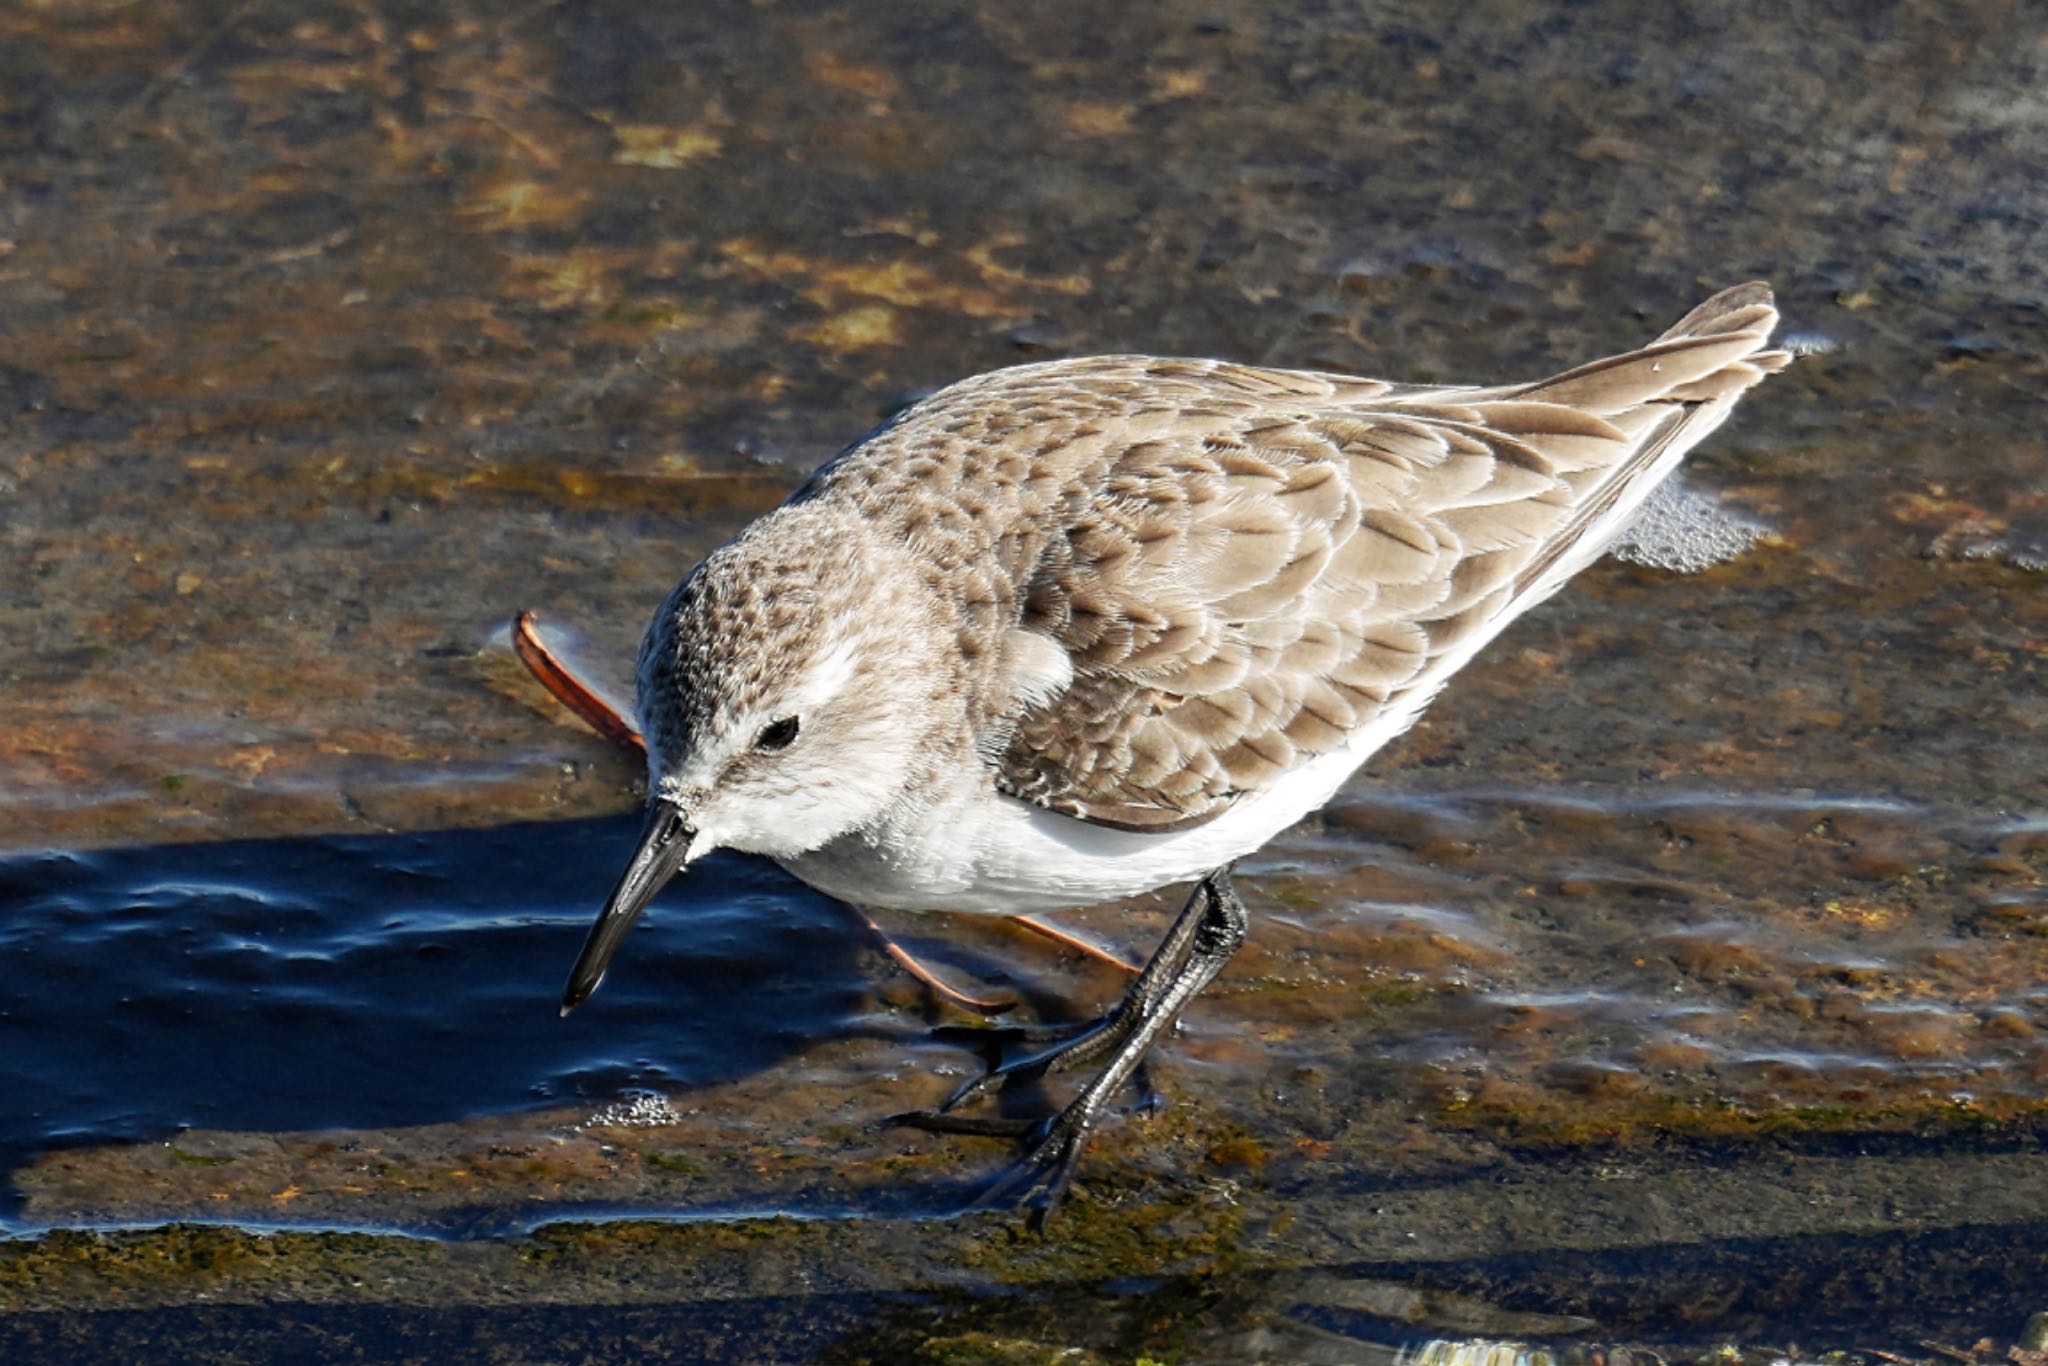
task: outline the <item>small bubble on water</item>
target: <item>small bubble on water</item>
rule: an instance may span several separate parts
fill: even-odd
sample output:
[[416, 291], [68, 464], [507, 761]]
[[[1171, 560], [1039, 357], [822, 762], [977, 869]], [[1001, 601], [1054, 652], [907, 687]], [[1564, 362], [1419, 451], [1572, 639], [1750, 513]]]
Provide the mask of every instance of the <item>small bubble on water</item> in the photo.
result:
[[1724, 507], [1707, 494], [1670, 480], [1652, 492], [1633, 521], [1609, 547], [1608, 554], [1623, 561], [1683, 574], [1693, 574], [1733, 559], [1747, 551], [1765, 534], [1767, 528]]
[[649, 1091], [628, 1091], [618, 1100], [601, 1108], [583, 1121], [578, 1127], [661, 1127], [679, 1123], [681, 1118], [664, 1095]]
[[1780, 345], [1795, 356], [1813, 356], [1830, 354], [1840, 349], [1841, 343], [1835, 338], [1819, 331], [1794, 331], [1781, 334]]

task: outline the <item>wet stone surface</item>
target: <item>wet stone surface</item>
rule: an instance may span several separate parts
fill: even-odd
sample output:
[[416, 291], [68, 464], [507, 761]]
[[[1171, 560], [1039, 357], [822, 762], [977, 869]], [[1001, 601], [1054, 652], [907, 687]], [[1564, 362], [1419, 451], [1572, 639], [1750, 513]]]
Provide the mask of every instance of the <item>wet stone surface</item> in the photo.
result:
[[[35, 4], [0, 12], [0, 1151], [7, 1168], [0, 1339], [44, 1351], [166, 1338], [258, 1356], [279, 1304], [342, 1355], [407, 1359], [432, 1324], [537, 1360], [555, 1343], [723, 1344], [732, 1358], [879, 1360], [1355, 1359], [1360, 1346], [1445, 1334], [1703, 1352], [1718, 1339], [2000, 1358], [2035, 1309], [2023, 1271], [2048, 1252], [2048, 762], [2048, 455], [2043, 429], [2048, 23], [2018, 3], [1803, 10], [1741, 5], [1045, 6]], [[505, 622], [529, 606], [592, 676], [618, 690], [646, 615], [692, 561], [784, 495], [810, 466], [920, 392], [993, 365], [1110, 350], [1188, 353], [1431, 381], [1527, 377], [1646, 339], [1717, 284], [1771, 278], [1802, 356], [1694, 458], [1692, 482], [1769, 533], [1742, 559], [1691, 576], [1605, 562], [1509, 632], [1327, 810], [1243, 867], [1253, 939], [1148, 1069], [1164, 1110], [1119, 1116], [1089, 1149], [1075, 1206], [1047, 1237], [953, 1210], [1008, 1150], [882, 1126], [981, 1064], [931, 1026], [975, 1024], [898, 974], [860, 925], [770, 867], [721, 859], [664, 899], [585, 1010], [556, 1021], [558, 981], [630, 841], [637, 774], [539, 692], [506, 649]], [[900, 918], [886, 927], [952, 977], [1018, 998], [1012, 1018], [1079, 1019], [1115, 999], [1118, 974], [998, 924]], [[1170, 893], [1064, 920], [1130, 955], [1148, 952], [1176, 903]]]

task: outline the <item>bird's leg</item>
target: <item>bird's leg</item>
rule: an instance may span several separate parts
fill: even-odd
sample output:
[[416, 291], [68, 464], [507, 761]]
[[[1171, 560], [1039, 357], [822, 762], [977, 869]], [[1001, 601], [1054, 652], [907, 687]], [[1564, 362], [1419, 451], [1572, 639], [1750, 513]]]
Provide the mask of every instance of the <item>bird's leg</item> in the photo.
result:
[[1126, 960], [1123, 956], [1046, 921], [1031, 916], [1019, 914], [1004, 917], [1012, 924], [1032, 934], [1046, 939], [1134, 977], [1142, 971], [1141, 967]]
[[870, 933], [887, 955], [915, 980], [940, 997], [984, 1016], [995, 1016], [1013, 1009], [1019, 1003], [1015, 997], [978, 997], [946, 983], [907, 950], [900, 946], [866, 913], [849, 904], [835, 901], [834, 905], [850, 920]]
[[[997, 1069], [957, 1090], [938, 1110], [899, 1116], [897, 1121], [933, 1131], [1019, 1136], [1032, 1146], [1022, 1159], [984, 1194], [986, 1204], [1010, 1204], [1043, 1190], [1047, 1209], [1055, 1207], [1069, 1185], [1079, 1152], [1110, 1097], [1133, 1075], [1153, 1041], [1174, 1023], [1183, 1008], [1221, 969], [1245, 938], [1248, 916], [1225, 867], [1212, 872], [1199, 883], [1157, 952], [1115, 1011], [1069, 1043]], [[954, 1104], [1011, 1078], [1063, 1070], [1113, 1050], [1109, 1063], [1058, 1113], [1033, 1122], [977, 1118], [947, 1113]]]
[[515, 654], [540, 683], [554, 697], [603, 738], [644, 762], [648, 756], [645, 741], [636, 728], [620, 713], [583, 682], [544, 644], [535, 628], [536, 614], [527, 609], [516, 616], [510, 633]]
[[[1010, 1026], [993, 1032], [1002, 1040], [1055, 1039], [1052, 1045], [1003, 1062], [962, 1084], [937, 1107], [937, 1114], [947, 1113], [971, 1098], [999, 1088], [1013, 1080], [1034, 1078], [1068, 1070], [1115, 1048], [1135, 1028], [1189, 962], [1204, 915], [1211, 882], [1220, 875], [1228, 889], [1227, 870], [1198, 882], [1158, 948], [1115, 1008], [1098, 1019], [1079, 1026], [1064, 1024], [1038, 1027]], [[959, 1030], [952, 1037], [967, 1037], [988, 1031]]]

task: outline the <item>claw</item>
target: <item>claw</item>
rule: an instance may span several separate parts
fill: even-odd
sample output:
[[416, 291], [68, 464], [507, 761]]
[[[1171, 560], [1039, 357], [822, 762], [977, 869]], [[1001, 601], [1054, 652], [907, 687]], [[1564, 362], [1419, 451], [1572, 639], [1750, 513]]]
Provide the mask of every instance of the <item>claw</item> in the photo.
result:
[[1061, 1041], [1053, 1046], [996, 1064], [981, 1075], [968, 1078], [933, 1109], [898, 1114], [890, 1122], [927, 1131], [1012, 1139], [1026, 1145], [1026, 1151], [976, 1198], [972, 1208], [989, 1209], [1033, 1205], [1032, 1223], [1040, 1228], [1065, 1197], [1086, 1138], [1093, 1127], [1093, 1108], [1081, 1097], [1054, 1114], [1031, 1118], [956, 1114], [955, 1108], [970, 1100], [1094, 1057], [1129, 1034], [1128, 1018], [1119, 1010], [1086, 1025], [1045, 1028], [1013, 1027], [972, 1032], [967, 1042], [1000, 1047], [1003, 1042], [1052, 1031]]
[[[1199, 881], [1153, 958], [1112, 1012], [1051, 1048], [1005, 1062], [960, 1085], [937, 1109], [898, 1116], [898, 1122], [933, 1131], [1019, 1138], [1029, 1145], [1022, 1157], [980, 1195], [979, 1208], [1035, 1203], [1034, 1224], [1041, 1227], [1069, 1190], [1082, 1146], [1115, 1091], [1137, 1079], [1147, 1105], [1157, 1098], [1141, 1071], [1147, 1051], [1159, 1034], [1173, 1027], [1187, 1001], [1216, 975], [1243, 938], [1246, 914], [1225, 866]], [[951, 1113], [961, 1102], [1015, 1081], [1065, 1069], [1109, 1052], [1111, 1061], [1056, 1114], [1034, 1121], [997, 1117], [967, 1117]], [[989, 1031], [1014, 1037], [1024, 1031]]]
[[959, 1134], [1020, 1140], [1030, 1140], [1034, 1131], [1045, 1124], [1047, 1120], [993, 1116], [961, 1116], [937, 1109], [904, 1112], [890, 1117], [885, 1123], [892, 1126], [915, 1128], [928, 1132]]
[[[1105, 1036], [1116, 1035], [1123, 1027], [1116, 1010], [1100, 1018], [1082, 1023], [1004, 1025], [992, 1028], [941, 1026], [930, 1030], [927, 1037], [936, 1042], [954, 1043], [975, 1053], [984, 1061], [985, 1072], [962, 1083], [934, 1109], [938, 1114], [950, 1111], [971, 1098], [1020, 1080], [1028, 1081], [1063, 1070], [1102, 1051]], [[1006, 1060], [1005, 1049], [1018, 1043], [1050, 1045]], [[1015, 1003], [1005, 1001], [1001, 1008], [1008, 1009]]]
[[1081, 1149], [1091, 1126], [1070, 1107], [1054, 1115], [1034, 1119], [987, 1116], [962, 1116], [935, 1110], [905, 1112], [892, 1117], [888, 1123], [933, 1132], [1009, 1139], [1027, 1145], [1027, 1150], [994, 1181], [980, 1190], [969, 1207], [975, 1209], [1009, 1209], [1033, 1203], [1032, 1224], [1040, 1229], [1069, 1192]]
[[[1041, 1230], [1063, 1201], [1070, 1190], [1079, 1155], [1090, 1128], [1085, 1121], [1071, 1117], [1071, 1108], [1039, 1122], [1025, 1140], [1032, 1146], [980, 1194], [979, 1200], [984, 1208], [1012, 1208], [1033, 1203], [1032, 1225]], [[1033, 1194], [1041, 1196], [1034, 1204]]]

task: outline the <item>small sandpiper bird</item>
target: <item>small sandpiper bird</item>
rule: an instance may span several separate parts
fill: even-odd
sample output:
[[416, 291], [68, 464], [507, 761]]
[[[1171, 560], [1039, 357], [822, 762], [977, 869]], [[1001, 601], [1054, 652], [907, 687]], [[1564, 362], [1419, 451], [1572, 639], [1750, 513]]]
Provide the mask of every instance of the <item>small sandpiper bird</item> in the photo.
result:
[[[638, 662], [638, 710], [649, 753], [648, 815], [638, 850], [591, 932], [565, 989], [564, 1014], [591, 994], [633, 920], [677, 870], [717, 847], [766, 855], [815, 888], [859, 906], [1021, 915], [1104, 901], [1196, 878], [1188, 903], [1117, 1008], [1058, 1044], [976, 1076], [935, 1110], [902, 1118], [932, 1129], [1018, 1135], [1030, 1146], [991, 1196], [1058, 1202], [1088, 1132], [1152, 1043], [1243, 941], [1248, 917], [1230, 881], [1230, 865], [1321, 805], [1368, 756], [1408, 728], [1449, 677], [1507, 625], [1600, 555], [1651, 492], [1787, 353], [1765, 348], [1778, 319], [1768, 287], [1754, 282], [1712, 296], [1650, 345], [1533, 383], [1491, 388], [1420, 386], [1200, 360], [1114, 355], [1023, 366], [961, 381], [916, 404], [824, 465], [789, 500], [701, 562], [664, 601], [645, 636]], [[1109, 1060], [1062, 1111], [1034, 1122], [960, 1117], [954, 1107], [1011, 1079], [1061, 1071], [1106, 1055]]]

